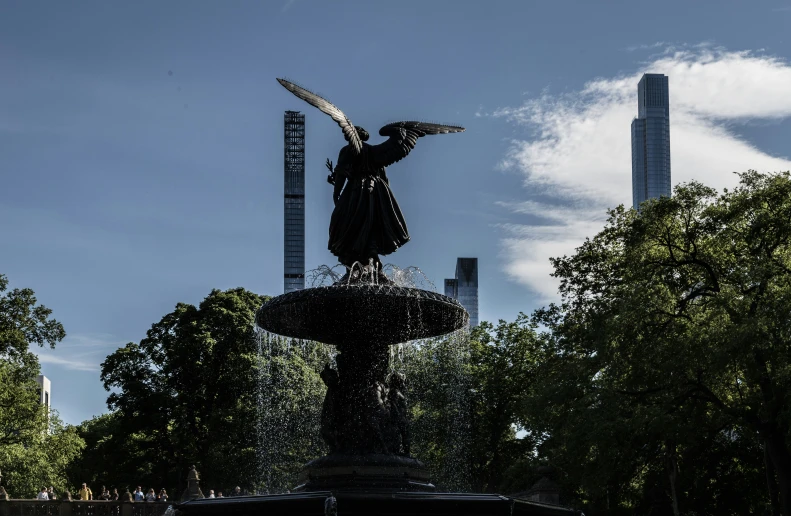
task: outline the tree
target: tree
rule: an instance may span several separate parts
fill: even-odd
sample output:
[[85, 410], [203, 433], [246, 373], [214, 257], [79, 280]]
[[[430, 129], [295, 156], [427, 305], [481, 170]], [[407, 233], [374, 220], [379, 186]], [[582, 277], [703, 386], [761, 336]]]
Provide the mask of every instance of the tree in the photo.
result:
[[13, 444], [0, 446], [0, 461], [3, 465], [4, 482], [10, 495], [15, 498], [32, 498], [44, 487], [52, 486], [58, 494], [70, 490], [67, 474], [68, 465], [78, 456], [86, 443], [78, 436], [74, 427], [63, 425], [53, 410], [41, 426], [38, 432], [31, 434], [24, 440]]
[[[29, 351], [30, 344], [48, 344], [52, 347], [66, 336], [61, 323], [49, 318], [52, 311], [38, 303], [32, 289], [15, 289], [0, 296], [0, 462], [3, 466], [5, 482], [10, 494], [17, 497], [33, 497], [44, 485], [63, 490], [67, 487], [65, 471], [67, 465], [84, 445], [73, 429], [62, 424], [54, 411], [48, 411], [40, 402], [39, 386], [34, 380], [40, 369], [36, 355]], [[0, 295], [8, 289], [8, 279], [0, 274]]]
[[497, 327], [485, 322], [476, 327], [467, 339], [458, 334], [426, 341], [412, 347], [406, 362], [406, 368], [412, 416], [412, 428], [415, 454], [426, 461], [438, 485], [442, 488], [481, 492], [512, 492], [529, 487], [523, 484], [530, 478], [522, 476], [523, 469], [513, 468], [518, 464], [529, 469], [535, 465], [536, 436], [529, 434], [517, 439], [517, 431], [528, 427], [527, 418], [522, 409], [522, 399], [531, 389], [536, 350], [538, 343], [535, 327], [526, 316], [520, 316], [514, 323], [500, 321]]
[[[738, 464], [736, 474], [744, 485], [755, 485], [763, 447], [771, 502], [784, 515], [791, 513], [791, 455], [789, 451], [791, 404], [791, 178], [788, 173], [763, 175], [752, 171], [740, 175], [740, 186], [721, 195], [697, 182], [675, 188], [674, 197], [644, 203], [640, 213], [620, 207], [612, 211], [605, 229], [580, 247], [573, 256], [554, 259], [555, 276], [560, 278], [561, 303], [536, 312], [534, 321], [546, 327], [547, 352], [540, 369], [541, 384], [548, 386], [530, 402], [551, 407], [542, 417], [557, 456], [584, 458], [577, 479], [603, 506], [609, 501], [629, 508], [662, 497], [675, 515], [695, 508], [697, 498], [717, 499], [723, 513], [751, 513], [765, 501], [763, 493], [738, 491], [736, 485], [701, 486], [702, 471], [690, 476], [699, 464], [722, 468], [731, 459]], [[651, 485], [659, 472], [662, 484]], [[662, 491], [651, 496], [653, 486]]]
[[[72, 486], [79, 486], [84, 482], [94, 486], [103, 485], [111, 489], [118, 488], [121, 494], [126, 489], [134, 490], [138, 482], [144, 479], [153, 481], [145, 476], [150, 474], [151, 467], [149, 458], [150, 440], [146, 433], [130, 432], [124, 425], [124, 420], [117, 411], [97, 416], [78, 425], [76, 431], [86, 444], [84, 452], [69, 464], [67, 473]], [[179, 495], [171, 490], [176, 484], [166, 484], [161, 481], [157, 488], [164, 487], [174, 496]], [[155, 485], [150, 482], [145, 485]]]
[[8, 286], [8, 278], [0, 273], [0, 321], [0, 358], [23, 366], [25, 374], [32, 374], [38, 371], [38, 362], [35, 356], [29, 352], [29, 344], [36, 344], [41, 347], [47, 344], [54, 349], [56, 343], [62, 340], [66, 335], [62, 325], [58, 321], [49, 318], [52, 311], [44, 306], [36, 304], [37, 300], [32, 289], [15, 289], [3, 295]]
[[182, 303], [149, 329], [146, 338], [137, 343], [130, 343], [108, 356], [102, 365], [101, 376], [105, 388], [112, 391], [107, 400], [113, 415], [83, 424], [81, 431], [96, 444], [74, 468], [75, 475], [100, 462], [99, 457], [129, 454], [102, 482], [118, 485], [166, 485], [179, 492], [185, 487], [186, 471], [195, 464], [201, 473], [201, 485], [227, 489], [238, 485], [248, 489], [284, 489], [301, 464], [317, 455], [321, 447], [317, 431], [300, 423], [314, 405], [318, 411], [324, 391], [317, 372], [328, 356], [309, 346], [301, 347], [287, 339], [266, 339], [253, 331], [254, 314], [266, 298], [238, 288], [225, 291], [213, 290], [198, 306]]

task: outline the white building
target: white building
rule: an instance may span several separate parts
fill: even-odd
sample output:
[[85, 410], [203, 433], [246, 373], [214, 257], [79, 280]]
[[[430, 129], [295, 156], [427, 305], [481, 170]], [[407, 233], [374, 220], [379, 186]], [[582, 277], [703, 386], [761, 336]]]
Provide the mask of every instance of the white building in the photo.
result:
[[47, 413], [49, 413], [51, 400], [51, 382], [46, 376], [42, 375], [37, 375], [36, 382], [38, 383], [39, 387], [40, 403], [47, 408]]

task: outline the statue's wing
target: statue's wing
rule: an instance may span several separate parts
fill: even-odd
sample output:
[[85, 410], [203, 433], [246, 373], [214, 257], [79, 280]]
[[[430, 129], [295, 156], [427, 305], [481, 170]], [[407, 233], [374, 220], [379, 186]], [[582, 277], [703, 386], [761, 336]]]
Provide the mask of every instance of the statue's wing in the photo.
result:
[[362, 142], [357, 133], [353, 124], [340, 109], [322, 97], [311, 92], [286, 80], [278, 78], [277, 81], [296, 96], [312, 105], [331, 117], [341, 128], [346, 138], [352, 147], [358, 155], [362, 149]]
[[419, 137], [430, 135], [464, 132], [463, 127], [412, 121], [406, 121], [387, 124], [378, 131], [381, 136], [389, 136], [387, 141], [369, 148], [371, 160], [375, 165], [385, 167], [397, 162], [406, 157], [415, 146]]
[[397, 122], [386, 125], [380, 129], [380, 135], [384, 136], [388, 135], [383, 132], [392, 127], [401, 127], [425, 133], [425, 135], [432, 135], [464, 132], [465, 128], [458, 126], [431, 123], [415, 121], [405, 121], [401, 122]]

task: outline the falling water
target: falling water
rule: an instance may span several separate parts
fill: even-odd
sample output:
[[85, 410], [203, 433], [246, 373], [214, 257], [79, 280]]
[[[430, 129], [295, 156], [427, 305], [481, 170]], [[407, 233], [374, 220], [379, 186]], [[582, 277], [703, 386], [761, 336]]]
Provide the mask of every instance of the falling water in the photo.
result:
[[[297, 474], [306, 461], [323, 455], [327, 451], [319, 436], [320, 416], [325, 387], [319, 378], [319, 372], [327, 364], [335, 367], [336, 350], [334, 346], [288, 338], [257, 329], [259, 368], [257, 400], [259, 409], [257, 458], [259, 466], [256, 484], [258, 492], [282, 493], [295, 485]], [[439, 489], [469, 492], [471, 418], [469, 370], [469, 329], [465, 328], [441, 337], [397, 344], [390, 347], [389, 371], [406, 375], [409, 402], [413, 412], [429, 409], [434, 411], [433, 419], [424, 421], [434, 428], [431, 434], [425, 434], [425, 424], [419, 424], [414, 427], [412, 454], [426, 463], [432, 472]], [[381, 270], [395, 286], [436, 292], [436, 287], [418, 267], [401, 268], [387, 263]], [[347, 271], [341, 264], [334, 267], [322, 266], [306, 273], [306, 284], [309, 288], [328, 287], [340, 281]], [[406, 326], [422, 325], [422, 316], [419, 303], [417, 313], [407, 312]], [[302, 450], [302, 455], [295, 454], [292, 445], [296, 438], [311, 442], [310, 450]], [[430, 439], [442, 447], [439, 453], [427, 453], [425, 445]], [[363, 265], [358, 263], [352, 268], [352, 272], [363, 272]], [[305, 382], [311, 386], [305, 394]], [[436, 428], [441, 429], [442, 435], [436, 435]], [[377, 275], [371, 275], [375, 284]]]
[[[326, 452], [319, 436], [319, 427], [321, 404], [325, 391], [318, 374], [324, 364], [334, 362], [334, 349], [324, 344], [280, 336], [258, 328], [257, 333], [259, 359], [257, 441], [258, 476], [255, 483], [257, 492], [268, 493], [279, 493], [286, 492], [295, 485], [297, 473], [304, 463]], [[297, 443], [309, 443], [308, 449], [294, 449]]]
[[[392, 281], [394, 285], [402, 287], [436, 291], [436, 287], [420, 268], [413, 266], [402, 268], [392, 264], [383, 264], [382, 271], [385, 276]], [[345, 266], [338, 264], [332, 267], [322, 265], [305, 273], [305, 283], [307, 288], [313, 288], [330, 286], [340, 281], [347, 271]], [[363, 271], [365, 265], [359, 262], [355, 262], [352, 267], [350, 276]], [[376, 277], [371, 281], [376, 283]]]
[[[465, 328], [438, 338], [413, 341], [391, 347], [390, 370], [399, 372], [407, 376], [408, 398], [413, 415], [418, 412], [424, 421], [413, 421], [413, 454], [428, 465], [435, 483], [440, 490], [467, 492], [471, 490], [470, 452], [471, 438], [471, 418], [469, 329]], [[433, 450], [431, 454], [424, 447], [430, 440], [441, 446], [441, 450]]]

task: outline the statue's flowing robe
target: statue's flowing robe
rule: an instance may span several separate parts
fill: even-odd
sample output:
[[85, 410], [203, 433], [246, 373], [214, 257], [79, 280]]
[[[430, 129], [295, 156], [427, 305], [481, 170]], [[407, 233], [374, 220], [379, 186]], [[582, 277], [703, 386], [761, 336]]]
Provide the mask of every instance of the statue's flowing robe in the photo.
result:
[[381, 146], [373, 146], [363, 143], [362, 152], [356, 155], [348, 145], [341, 149], [335, 170], [336, 182], [345, 182], [331, 217], [328, 249], [343, 262], [364, 261], [377, 255], [387, 255], [395, 251], [410, 240], [404, 217], [392, 192], [386, 175], [385, 164], [392, 162], [391, 156], [379, 150]]

